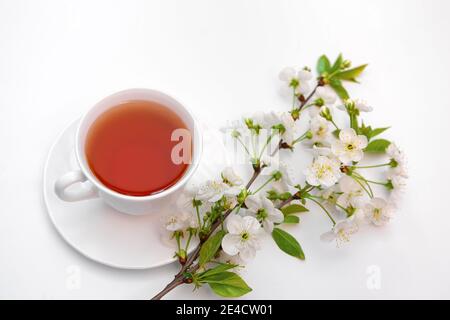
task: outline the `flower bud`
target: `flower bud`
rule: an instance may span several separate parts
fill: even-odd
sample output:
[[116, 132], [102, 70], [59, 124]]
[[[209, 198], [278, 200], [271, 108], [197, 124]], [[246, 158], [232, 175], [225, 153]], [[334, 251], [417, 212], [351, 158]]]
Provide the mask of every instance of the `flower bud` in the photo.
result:
[[248, 195], [248, 190], [246, 189], [242, 189], [237, 198], [239, 204], [243, 204]]
[[237, 138], [241, 136], [240, 132], [238, 130], [234, 129], [231, 133], [231, 135], [233, 138]]
[[394, 159], [391, 159], [389, 163], [390, 167], [394, 168], [398, 166], [398, 162]]
[[288, 144], [289, 143], [283, 142], [280, 144], [280, 149], [290, 149], [292, 152], [293, 148], [293, 147]]
[[275, 180], [276, 181], [280, 180], [282, 177], [282, 173], [280, 171], [276, 171], [272, 173], [272, 176]]
[[300, 110], [297, 108], [291, 111], [291, 115], [293, 119], [294, 120], [298, 120], [300, 116]]
[[183, 265], [186, 263], [187, 259], [187, 252], [183, 249], [182, 249], [176, 254], [178, 255], [178, 259], [180, 264]]
[[314, 101], [314, 105], [318, 106], [319, 107], [323, 106], [325, 103], [323, 99], [321, 98], [319, 98]]
[[194, 207], [200, 207], [202, 205], [202, 201], [194, 198], [192, 201], [193, 208]]
[[321, 110], [320, 115], [321, 116], [327, 120], [328, 121], [332, 121], [333, 118], [332, 117], [330, 109], [327, 107], [325, 107]]
[[201, 243], [205, 242], [207, 239], [207, 232], [205, 230], [201, 230], [203, 231], [200, 231], [199, 235], [199, 239]]
[[252, 129], [253, 127], [253, 120], [250, 118], [246, 118], [244, 119], [245, 125], [246, 125], [248, 129]]
[[346, 69], [350, 67], [351, 65], [351, 61], [347, 60], [344, 60], [341, 65], [341, 69]]
[[193, 281], [193, 279], [192, 274], [188, 273], [186, 273], [185, 275], [184, 273], [183, 282], [183, 283], [187, 284], [191, 284]]
[[388, 180], [386, 184], [384, 186], [389, 190], [393, 190], [394, 188], [394, 184], [393, 186], [392, 180]]

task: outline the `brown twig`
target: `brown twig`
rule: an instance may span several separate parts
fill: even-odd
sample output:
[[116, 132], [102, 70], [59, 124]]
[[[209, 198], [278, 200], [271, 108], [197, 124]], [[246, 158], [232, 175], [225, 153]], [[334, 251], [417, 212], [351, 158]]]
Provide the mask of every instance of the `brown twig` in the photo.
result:
[[291, 195], [288, 199], [284, 200], [280, 203], [277, 206], [278, 209], [280, 209], [291, 202], [292, 201], [298, 199], [296, 196], [296, 194], [292, 194], [294, 195]]
[[[199, 268], [199, 264], [192, 265], [199, 256], [201, 247], [203, 242], [201, 241], [194, 250], [191, 254], [189, 254], [185, 264], [181, 268], [172, 281], [162, 290], [151, 299], [154, 300], [159, 300], [163, 297], [169, 292], [181, 284], [185, 283], [185, 272], [195, 272]], [[208, 239], [212, 234], [233, 211], [239, 206], [237, 204], [236, 206], [226, 211], [223, 215], [222, 219], [217, 219], [212, 225], [209, 232], [203, 239]], [[261, 167], [255, 167], [254, 171], [252, 176], [248, 182], [245, 187], [248, 190], [260, 174], [262, 170], [261, 171]], [[299, 110], [301, 110], [311, 98], [314, 94], [319, 86], [321, 86], [320, 81], [319, 81], [310, 94], [300, 103]], [[280, 208], [291, 202], [293, 200], [298, 199], [295, 194], [289, 198], [285, 200], [278, 205], [278, 208]], [[281, 140], [277, 147], [272, 154], [272, 156], [279, 150], [282, 145], [282, 141]]]
[[303, 108], [312, 97], [315, 93], [318, 87], [321, 86], [322, 86], [320, 79], [314, 88], [306, 98], [301, 102], [299, 108], [299, 112]]
[[181, 276], [177, 275], [168, 285], [151, 299], [152, 300], [159, 300], [169, 292], [178, 286], [184, 283], [183, 279]]
[[[184, 276], [185, 272], [194, 272], [198, 269], [198, 265], [191, 266], [193, 263], [199, 256], [202, 243], [199, 243], [192, 253], [188, 257], [185, 263], [172, 281], [160, 292], [151, 299], [154, 300], [159, 300], [166, 294], [178, 286], [184, 283]], [[237, 206], [236, 206], [228, 210], [223, 214], [223, 218], [215, 221], [212, 225], [208, 233], [204, 239], [208, 239], [217, 228], [221, 225], [222, 221], [226, 219]], [[252, 176], [246, 185], [247, 191], [253, 183], [257, 178], [261, 172], [261, 168], [256, 168]]]

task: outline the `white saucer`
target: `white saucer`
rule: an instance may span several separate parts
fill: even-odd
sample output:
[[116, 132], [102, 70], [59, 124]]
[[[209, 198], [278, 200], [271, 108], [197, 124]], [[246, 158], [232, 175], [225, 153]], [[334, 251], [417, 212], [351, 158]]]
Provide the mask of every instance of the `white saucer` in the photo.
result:
[[[163, 244], [160, 239], [161, 217], [167, 212], [161, 212], [157, 215], [134, 216], [121, 213], [104, 204], [100, 199], [87, 200], [78, 202], [64, 202], [57, 197], [54, 191], [54, 184], [57, 179], [68, 171], [78, 168], [75, 157], [74, 145], [76, 129], [79, 119], [64, 130], [55, 142], [50, 151], [44, 168], [44, 198], [50, 218], [59, 233], [72, 247], [83, 255], [97, 262], [113, 267], [127, 269], [146, 269], [161, 266], [175, 261], [173, 249]], [[220, 133], [201, 124], [203, 135], [203, 153], [202, 160], [190, 184], [198, 184], [218, 173], [229, 161]]]

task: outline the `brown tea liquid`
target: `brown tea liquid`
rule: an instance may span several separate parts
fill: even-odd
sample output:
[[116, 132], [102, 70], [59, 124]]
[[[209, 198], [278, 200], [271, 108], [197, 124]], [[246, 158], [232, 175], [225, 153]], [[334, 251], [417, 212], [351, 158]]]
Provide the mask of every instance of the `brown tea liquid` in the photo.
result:
[[172, 148], [180, 142], [171, 140], [172, 131], [180, 128], [187, 129], [185, 124], [176, 113], [159, 103], [147, 101], [128, 101], [112, 108], [100, 115], [91, 126], [86, 137], [85, 151], [88, 163], [92, 172], [106, 187], [122, 194], [133, 196], [147, 196], [164, 190], [176, 183], [183, 175], [189, 164], [185, 163], [175, 164], [171, 158]]

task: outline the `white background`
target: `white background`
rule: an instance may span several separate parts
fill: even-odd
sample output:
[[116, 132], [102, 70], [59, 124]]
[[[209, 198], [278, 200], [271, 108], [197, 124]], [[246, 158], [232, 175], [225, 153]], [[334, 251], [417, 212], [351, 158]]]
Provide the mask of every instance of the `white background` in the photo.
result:
[[[246, 298], [283, 298], [290, 299], [329, 298], [450, 298], [450, 211], [448, 207], [450, 159], [449, 155], [450, 47], [448, 37], [450, 30], [450, 1], [234, 1], [40, 1], [0, 0], [0, 204], [0, 298], [83, 298], [146, 299], [157, 293], [177, 270], [175, 265], [144, 271], [126, 271], [109, 268], [90, 261], [75, 252], [59, 237], [48, 219], [42, 197], [42, 170], [49, 148], [60, 131], [97, 101], [110, 93], [130, 87], [157, 88], [171, 93], [187, 103], [205, 121], [219, 126], [225, 119], [239, 118], [242, 113], [260, 109], [284, 110], [288, 104], [279, 95], [278, 70], [287, 65], [314, 65], [318, 56], [324, 52], [333, 58], [341, 51], [356, 64], [366, 62], [370, 64], [362, 79], [363, 85], [350, 87], [353, 96], [366, 98], [376, 110], [366, 118], [376, 126], [393, 125], [386, 136], [395, 140], [408, 153], [411, 177], [403, 205], [391, 224], [381, 229], [371, 229], [355, 236], [350, 244], [338, 249], [332, 244], [320, 243], [318, 236], [329, 228], [329, 223], [319, 211], [313, 211], [304, 218], [300, 226], [289, 229], [302, 243], [308, 261], [300, 262], [283, 254], [268, 241], [243, 276], [254, 290]], [[194, 292], [187, 286], [172, 292], [167, 298], [215, 298], [207, 288]], [[381, 286], [378, 291], [367, 288], [368, 271], [374, 264], [380, 272]], [[81, 281], [78, 289], [66, 285], [75, 269], [80, 271]]]

